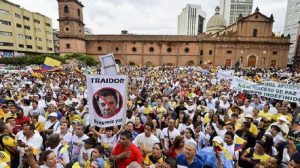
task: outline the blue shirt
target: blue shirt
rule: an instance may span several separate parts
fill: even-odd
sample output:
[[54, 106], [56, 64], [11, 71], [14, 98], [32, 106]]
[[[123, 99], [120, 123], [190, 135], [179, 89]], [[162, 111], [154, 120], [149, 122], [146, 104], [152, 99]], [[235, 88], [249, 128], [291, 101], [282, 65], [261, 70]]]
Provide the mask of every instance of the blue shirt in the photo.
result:
[[184, 166], [186, 166], [188, 168], [202, 168], [203, 166], [202, 161], [195, 155], [194, 159], [192, 163], [192, 164], [189, 165], [186, 159], [186, 156], [183, 154], [181, 154], [176, 157], [177, 165]]

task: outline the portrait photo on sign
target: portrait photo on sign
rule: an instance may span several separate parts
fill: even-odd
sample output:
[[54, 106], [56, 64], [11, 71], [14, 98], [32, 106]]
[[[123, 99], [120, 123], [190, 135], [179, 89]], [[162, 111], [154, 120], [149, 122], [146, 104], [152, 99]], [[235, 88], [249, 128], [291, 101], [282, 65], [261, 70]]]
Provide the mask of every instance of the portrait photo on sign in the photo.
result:
[[104, 118], [108, 118], [112, 117], [118, 113], [122, 108], [123, 104], [123, 100], [122, 96], [118, 90], [108, 87], [104, 87], [106, 88], [102, 88], [95, 93], [93, 97], [93, 104], [95, 111], [100, 117]]

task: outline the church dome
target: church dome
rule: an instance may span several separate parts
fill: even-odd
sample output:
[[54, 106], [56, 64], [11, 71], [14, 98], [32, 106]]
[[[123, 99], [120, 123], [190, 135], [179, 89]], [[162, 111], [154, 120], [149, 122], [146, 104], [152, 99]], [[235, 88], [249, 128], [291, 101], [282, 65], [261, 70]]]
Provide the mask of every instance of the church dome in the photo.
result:
[[208, 34], [213, 33], [211, 34], [218, 32], [220, 30], [224, 29], [226, 26], [226, 21], [222, 15], [220, 15], [220, 8], [217, 6], [215, 10], [215, 15], [210, 18], [207, 23], [206, 32]]

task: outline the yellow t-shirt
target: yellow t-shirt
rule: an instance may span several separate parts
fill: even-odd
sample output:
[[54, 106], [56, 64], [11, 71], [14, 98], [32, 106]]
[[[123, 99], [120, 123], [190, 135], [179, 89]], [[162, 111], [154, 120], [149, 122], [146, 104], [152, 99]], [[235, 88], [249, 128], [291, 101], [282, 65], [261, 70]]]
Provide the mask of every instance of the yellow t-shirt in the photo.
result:
[[0, 151], [0, 164], [3, 163], [7, 163], [11, 161], [10, 155], [7, 153], [3, 151]]
[[250, 132], [256, 137], [258, 135], [258, 131], [256, 126], [252, 123], [251, 124], [251, 125], [249, 129], [249, 133]]
[[168, 111], [162, 106], [160, 107], [156, 106], [152, 108], [154, 109], [153, 110], [156, 112], [157, 116], [157, 117], [162, 118], [162, 116]]
[[[9, 136], [3, 136], [2, 139], [3, 145], [7, 147], [15, 147], [16, 145], [15, 140]], [[10, 152], [8, 150], [4, 149], [4, 152], [8, 154], [10, 157]]]
[[[257, 155], [254, 151], [253, 155], [253, 159], [258, 159], [262, 162], [266, 162], [270, 157], [270, 156], [266, 154], [259, 156], [261, 155]], [[249, 148], [245, 151], [248, 153], [250, 153], [250, 148]]]
[[38, 132], [42, 132], [44, 129], [44, 123], [38, 122], [34, 124], [35, 128]]
[[263, 117], [271, 121], [273, 117], [273, 114], [269, 112], [260, 111], [259, 113], [259, 117]]
[[[147, 165], [148, 166], [155, 164], [154, 163], [153, 164], [150, 158], [151, 153], [150, 155], [149, 153], [145, 158], [143, 163]], [[161, 156], [160, 159], [159, 158], [157, 162], [162, 164], [164, 161], [165, 157], [163, 156]]]
[[286, 117], [290, 124], [292, 120], [292, 116], [290, 114], [284, 115], [280, 113], [278, 113], [273, 116], [273, 120], [277, 122], [278, 121], [280, 116], [282, 115]]

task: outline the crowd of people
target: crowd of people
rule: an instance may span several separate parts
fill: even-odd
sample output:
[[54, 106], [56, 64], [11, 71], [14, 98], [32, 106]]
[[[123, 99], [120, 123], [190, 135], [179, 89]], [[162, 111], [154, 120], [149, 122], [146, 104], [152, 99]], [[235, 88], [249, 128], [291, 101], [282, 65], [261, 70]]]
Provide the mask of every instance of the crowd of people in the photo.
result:
[[[233, 90], [230, 86], [230, 80], [217, 78], [217, 71], [221, 67], [208, 67], [204, 69], [197, 67], [181, 67], [163, 66], [157, 67], [135, 66], [120, 66], [120, 74], [128, 75], [128, 96], [127, 101], [126, 124], [117, 126], [100, 128], [90, 124], [89, 109], [86, 82], [86, 74], [76, 70], [36, 73], [29, 71], [19, 71], [0, 73], [0, 167], [25, 168], [58, 168], [62, 167], [83, 168], [177, 168], [235, 168], [239, 167], [246, 168], [300, 168], [300, 124], [299, 103], [263, 97], [243, 91]], [[240, 68], [235, 70], [234, 75], [254, 82], [269, 81], [294, 84], [300, 84], [300, 73], [286, 69]], [[96, 73], [95, 68], [82, 67], [87, 73]]]

